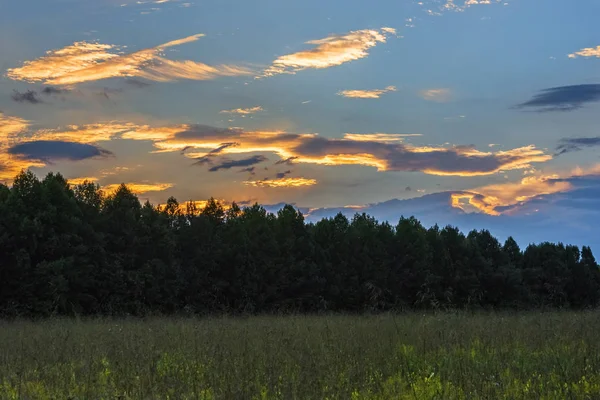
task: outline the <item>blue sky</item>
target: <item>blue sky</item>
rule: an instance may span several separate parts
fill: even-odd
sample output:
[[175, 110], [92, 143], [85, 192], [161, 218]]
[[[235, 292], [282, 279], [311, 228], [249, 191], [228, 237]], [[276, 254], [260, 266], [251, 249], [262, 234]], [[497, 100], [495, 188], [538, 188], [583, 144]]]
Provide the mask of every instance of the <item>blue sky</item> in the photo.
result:
[[[465, 0], [409, 1], [264, 1], [110, 0], [37, 0], [0, 3], [0, 180], [8, 182], [23, 167], [42, 175], [49, 171], [60, 171], [75, 183], [88, 177], [110, 191], [114, 184], [128, 183], [144, 198], [160, 204], [172, 195], [183, 201], [213, 197], [227, 201], [257, 201], [264, 204], [293, 203], [308, 210], [372, 210], [373, 205], [392, 199], [407, 200], [435, 194], [436, 207], [448, 212], [421, 214], [459, 225], [468, 221], [504, 228], [532, 214], [538, 221], [555, 221], [554, 228], [539, 228], [540, 240], [553, 229], [576, 241], [594, 211], [581, 206], [580, 194], [589, 199], [599, 173], [597, 118], [600, 98], [600, 27], [596, 22], [600, 9], [598, 1]], [[587, 216], [576, 223], [573, 209]]]

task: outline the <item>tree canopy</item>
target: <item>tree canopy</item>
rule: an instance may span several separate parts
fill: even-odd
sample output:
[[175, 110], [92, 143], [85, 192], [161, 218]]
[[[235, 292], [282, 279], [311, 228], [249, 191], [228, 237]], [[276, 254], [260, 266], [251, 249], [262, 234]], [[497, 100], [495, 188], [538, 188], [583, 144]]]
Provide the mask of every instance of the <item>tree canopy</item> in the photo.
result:
[[202, 210], [192, 202], [182, 205], [171, 197], [163, 207], [144, 204], [124, 185], [108, 196], [97, 185], [89, 181], [72, 187], [60, 174], [49, 173], [42, 181], [30, 172], [22, 172], [10, 186], [0, 185], [0, 316], [103, 315], [134, 315], [192, 313], [350, 312], [423, 309], [472, 309], [587, 308], [597, 306], [600, 298], [600, 271], [590, 248], [551, 243], [531, 244], [523, 252], [511, 237], [502, 244], [485, 229], [464, 234], [453, 226], [425, 228], [417, 219], [401, 217], [395, 225], [378, 221], [365, 214], [356, 214], [351, 220], [340, 214], [308, 224], [301, 213], [289, 204], [273, 215], [257, 204], [242, 209], [235, 204], [228, 208], [211, 198]]

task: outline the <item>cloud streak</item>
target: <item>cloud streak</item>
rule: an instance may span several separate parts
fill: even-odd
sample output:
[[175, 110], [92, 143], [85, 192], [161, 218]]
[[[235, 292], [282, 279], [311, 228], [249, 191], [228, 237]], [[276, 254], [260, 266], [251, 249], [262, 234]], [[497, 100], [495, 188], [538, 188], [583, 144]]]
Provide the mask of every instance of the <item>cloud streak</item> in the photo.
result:
[[277, 179], [269, 179], [254, 181], [244, 181], [243, 183], [249, 186], [269, 188], [291, 188], [311, 186], [318, 184], [315, 179], [301, 178], [288, 178], [282, 177]]
[[77, 42], [62, 49], [48, 51], [46, 55], [36, 60], [26, 61], [22, 67], [9, 69], [7, 75], [10, 79], [31, 82], [44, 82], [45, 84], [62, 86], [113, 78], [142, 78], [154, 81], [165, 82], [181, 79], [200, 80], [208, 80], [223, 76], [250, 75], [254, 72], [247, 68], [234, 65], [225, 65], [211, 66], [198, 62], [188, 60], [178, 61], [169, 60], [163, 57], [162, 53], [165, 49], [197, 41], [204, 34], [197, 34], [185, 38], [179, 39], [154, 47], [127, 54], [118, 54], [119, 47], [114, 45], [85, 42]]
[[394, 86], [389, 86], [383, 89], [363, 90], [344, 90], [337, 93], [339, 95], [348, 98], [375, 99], [378, 99], [385, 93], [397, 91], [397, 88]]
[[381, 43], [385, 43], [388, 35], [397, 33], [394, 28], [382, 28], [378, 30], [369, 30], [371, 29], [353, 31], [343, 34], [334, 34], [322, 39], [312, 40], [305, 43], [314, 46], [314, 48], [278, 57], [264, 73], [265, 77], [284, 73], [292, 74], [305, 69], [322, 69], [337, 66], [349, 62], [367, 57], [370, 49]]

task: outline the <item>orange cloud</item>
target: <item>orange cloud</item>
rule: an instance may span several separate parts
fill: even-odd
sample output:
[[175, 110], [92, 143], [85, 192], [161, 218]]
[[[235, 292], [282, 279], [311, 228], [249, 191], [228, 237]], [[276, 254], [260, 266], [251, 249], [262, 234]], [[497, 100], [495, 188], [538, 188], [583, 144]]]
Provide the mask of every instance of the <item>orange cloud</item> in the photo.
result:
[[317, 184], [317, 181], [314, 179], [300, 178], [281, 178], [279, 179], [266, 180], [252, 181], [245, 181], [243, 182], [245, 185], [259, 187], [281, 188], [284, 187], [295, 187], [312, 186]]
[[385, 143], [400, 142], [406, 137], [414, 137], [423, 136], [420, 134], [395, 134], [377, 133], [359, 134], [347, 133], [344, 135], [344, 139], [356, 141], [361, 141], [370, 142], [368, 141]]
[[489, 175], [504, 170], [529, 169], [532, 163], [540, 163], [549, 161], [553, 157], [532, 145], [506, 151], [492, 152], [483, 152], [469, 146], [455, 146], [451, 148], [409, 145], [400, 142], [400, 137], [388, 136], [380, 136], [361, 138], [351, 134], [341, 139], [333, 139], [322, 137], [316, 134], [294, 134], [281, 131], [244, 131], [240, 129], [224, 129], [201, 125], [182, 125], [170, 127], [156, 127], [142, 126], [124, 133], [121, 137], [125, 139], [152, 141], [159, 152], [185, 151], [190, 149], [203, 150], [187, 152], [186, 156], [192, 158], [204, 157], [219, 149], [219, 155], [263, 152], [276, 153], [282, 160], [293, 158], [295, 163], [302, 163], [326, 165], [361, 165], [374, 167], [383, 171], [420, 171], [428, 174], [456, 176], [472, 176]]
[[379, 43], [385, 43], [387, 39], [385, 35], [397, 33], [394, 28], [383, 28], [379, 30], [364, 30], [352, 31], [346, 34], [338, 35], [331, 35], [323, 39], [312, 40], [305, 43], [317, 46], [310, 50], [306, 50], [282, 56], [276, 59], [271, 66], [265, 71], [264, 76], [270, 76], [285, 73], [294, 73], [298, 71], [310, 68], [321, 69], [335, 66], [367, 57], [369, 49], [375, 46]]
[[119, 47], [113, 45], [84, 42], [77, 42], [62, 49], [48, 51], [46, 55], [36, 60], [26, 61], [22, 67], [8, 70], [7, 75], [10, 79], [31, 82], [43, 82], [50, 85], [69, 85], [111, 78], [124, 77], [138, 77], [156, 81], [163, 82], [179, 79], [204, 80], [211, 79], [222, 76], [249, 75], [253, 73], [247, 68], [231, 65], [210, 66], [202, 63], [191, 61], [172, 61], [161, 56], [162, 52], [168, 48], [196, 41], [205, 35], [199, 34], [176, 40], [151, 48], [127, 54], [118, 54]]
[[98, 181], [98, 178], [94, 177], [80, 177], [76, 178], [70, 178], [68, 179], [68, 183], [75, 186], [78, 185], [82, 184], [86, 182], [94, 182]]
[[550, 175], [548, 176], [532, 176], [524, 178], [519, 182], [490, 185], [474, 189], [467, 192], [461, 192], [452, 194], [452, 206], [467, 211], [465, 203], [473, 207], [478, 211], [490, 215], [498, 216], [509, 213], [517, 207], [530, 200], [539, 196], [569, 191], [573, 187], [570, 183], [560, 179], [559, 175]]
[[264, 111], [262, 107], [258, 106], [250, 108], [241, 108], [229, 110], [223, 110], [219, 112], [221, 113], [232, 114], [245, 115], [252, 114], [258, 112]]
[[338, 92], [337, 94], [348, 98], [376, 99], [380, 98], [381, 95], [389, 92], [393, 92], [397, 90], [395, 86], [389, 86], [384, 89], [364, 90], [346, 90]]
[[[169, 183], [126, 183], [126, 185], [132, 193], [136, 194], [142, 194], [150, 192], [158, 192], [166, 190], [174, 186], [173, 184]], [[115, 192], [120, 186], [120, 184], [111, 184], [109, 185], [102, 186], [102, 190], [109, 195]]]
[[103, 123], [83, 125], [79, 126], [75, 125], [70, 125], [62, 129], [44, 129], [34, 132], [31, 137], [32, 140], [38, 140], [67, 141], [88, 144], [105, 141], [109, 141], [121, 134], [131, 130], [137, 129], [137, 125], [129, 123], [108, 122]]
[[595, 57], [600, 58], [600, 46], [595, 47], [597, 48], [585, 48], [577, 52], [568, 55], [569, 58], [586, 57]]

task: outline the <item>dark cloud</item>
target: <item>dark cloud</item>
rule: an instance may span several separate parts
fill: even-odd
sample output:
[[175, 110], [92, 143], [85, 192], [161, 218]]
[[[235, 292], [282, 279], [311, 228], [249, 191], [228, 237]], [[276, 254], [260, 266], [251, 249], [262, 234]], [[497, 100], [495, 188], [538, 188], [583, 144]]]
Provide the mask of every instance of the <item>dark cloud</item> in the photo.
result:
[[243, 172], [247, 172], [251, 174], [251, 175], [255, 175], [255, 167], [247, 167], [249, 168], [245, 168], [239, 171], [240, 173]]
[[221, 143], [219, 147], [215, 149], [210, 151], [208, 154], [211, 155], [215, 155], [220, 153], [227, 148], [239, 146], [239, 143], [234, 142], [230, 142], [228, 143]]
[[582, 137], [580, 138], [567, 138], [561, 139], [560, 143], [556, 149], [556, 155], [559, 155], [571, 152], [579, 151], [585, 148], [595, 147], [600, 146], [600, 137]]
[[[195, 159], [198, 161], [193, 165], [198, 165], [211, 164], [214, 157], [218, 155], [225, 149], [231, 147], [237, 146], [240, 144], [232, 141], [228, 143], [223, 143], [217, 148], [212, 150], [204, 156]], [[191, 148], [191, 146], [186, 146], [182, 151], [183, 154], [187, 149]]]
[[582, 84], [580, 85], [564, 86], [545, 89], [541, 91], [530, 100], [524, 103], [517, 105], [516, 108], [537, 108], [537, 111], [542, 112], [571, 111], [579, 109], [586, 103], [588, 103], [600, 101], [600, 84]]
[[227, 160], [209, 169], [210, 172], [214, 172], [218, 171], [222, 169], [230, 169], [236, 167], [246, 167], [261, 163], [267, 160], [267, 158], [261, 155], [257, 155], [251, 157], [239, 160]]
[[25, 159], [34, 160], [41, 160], [49, 163], [55, 160], [67, 160], [76, 161], [98, 157], [105, 157], [113, 155], [110, 151], [92, 145], [72, 142], [56, 141], [33, 141], [18, 144], [8, 149], [8, 153]]
[[231, 137], [239, 134], [244, 131], [234, 129], [226, 128], [219, 128], [206, 125], [196, 124], [188, 127], [188, 129], [178, 132], [175, 136], [176, 139], [201, 139], [212, 138], [216, 136], [223, 137]]
[[288, 171], [277, 173], [276, 175], [276, 179], [281, 179], [290, 174], [291, 174], [292, 171], [290, 170], [286, 170]]
[[293, 161], [299, 158], [297, 157], [289, 157], [289, 158], [282, 160], [277, 161], [275, 164], [276, 165], [284, 165], [282, 164], [290, 165], [294, 165]]
[[12, 100], [19, 103], [22, 103], [39, 104], [44, 102], [42, 100], [38, 98], [38, 93], [35, 91], [31, 90], [27, 90], [27, 91], [22, 93], [16, 90], [14, 90], [12, 95], [11, 96]]

